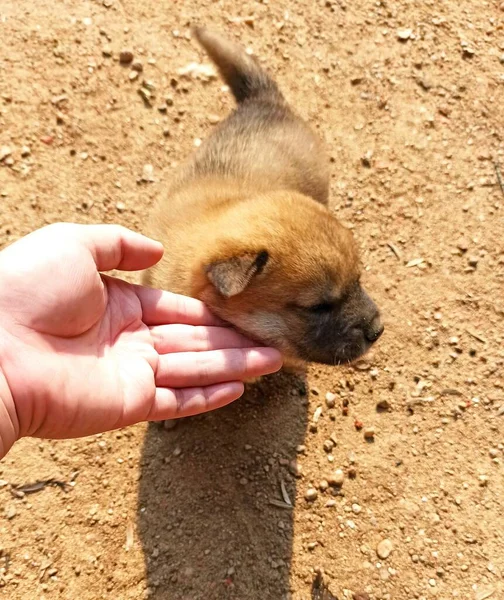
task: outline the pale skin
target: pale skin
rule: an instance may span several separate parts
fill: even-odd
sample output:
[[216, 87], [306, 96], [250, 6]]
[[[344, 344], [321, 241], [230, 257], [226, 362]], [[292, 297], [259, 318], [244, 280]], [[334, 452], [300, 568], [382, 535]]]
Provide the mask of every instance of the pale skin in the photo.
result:
[[199, 301], [128, 283], [102, 273], [110, 270], [135, 271], [150, 267], [162, 257], [163, 249], [159, 243], [117, 225], [78, 225], [61, 223], [48, 226], [31, 233], [0, 252], [0, 458], [4, 457], [16, 441], [25, 436], [44, 438], [76, 438], [120, 428], [140, 422], [186, 417], [222, 407], [241, 396], [244, 390], [243, 381], [280, 370], [282, 362], [280, 354], [274, 349], [260, 347], [217, 319]]

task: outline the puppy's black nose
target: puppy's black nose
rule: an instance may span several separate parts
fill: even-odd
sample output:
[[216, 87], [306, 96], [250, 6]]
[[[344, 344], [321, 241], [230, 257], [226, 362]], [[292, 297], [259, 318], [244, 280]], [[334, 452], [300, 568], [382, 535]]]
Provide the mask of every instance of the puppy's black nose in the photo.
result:
[[373, 343], [377, 341], [384, 331], [384, 327], [382, 323], [379, 315], [376, 315], [371, 322], [367, 323], [364, 329], [364, 335], [367, 341]]

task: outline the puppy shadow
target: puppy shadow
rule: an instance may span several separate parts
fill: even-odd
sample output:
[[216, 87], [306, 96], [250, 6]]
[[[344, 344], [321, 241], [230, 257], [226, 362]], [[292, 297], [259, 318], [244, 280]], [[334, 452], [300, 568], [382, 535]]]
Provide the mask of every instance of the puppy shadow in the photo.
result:
[[151, 424], [145, 438], [139, 492], [138, 530], [144, 552], [150, 597], [161, 600], [257, 600], [261, 599], [284, 600], [290, 597], [289, 577], [292, 551], [293, 515], [296, 493], [295, 464], [299, 445], [303, 444], [308, 420], [305, 382], [293, 376], [278, 374], [264, 379], [249, 388], [241, 399], [225, 408], [200, 416], [180, 421], [175, 428], [168, 430], [161, 424]]

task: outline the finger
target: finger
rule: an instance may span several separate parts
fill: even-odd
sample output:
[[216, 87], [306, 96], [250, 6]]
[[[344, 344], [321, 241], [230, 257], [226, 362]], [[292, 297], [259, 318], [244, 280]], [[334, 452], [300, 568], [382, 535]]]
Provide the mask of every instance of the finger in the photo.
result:
[[162, 256], [163, 252], [162, 244], [140, 234], [118, 225], [105, 225], [86, 225], [78, 226], [77, 234], [80, 240], [84, 243], [91, 253], [99, 271], [108, 271], [114, 269], [129, 271], [145, 269], [157, 263]]
[[212, 314], [204, 304], [198, 300], [169, 292], [154, 289], [137, 285], [135, 289], [137, 296], [141, 302], [143, 315], [143, 321], [148, 325], [161, 325], [173, 323], [178, 323], [190, 325], [224, 325], [224, 322]]
[[257, 344], [230, 328], [222, 327], [195, 326], [180, 324], [172, 324], [151, 327], [150, 331], [156, 351], [160, 354], [183, 352], [198, 352], [230, 348], [244, 348], [257, 346]]
[[280, 353], [272, 348], [241, 348], [237, 349], [227, 349], [204, 352], [189, 352], [160, 355], [156, 377], [156, 385], [163, 387], [201, 387], [229, 381], [241, 381], [275, 372], [281, 368], [282, 360]]
[[244, 386], [242, 382], [229, 382], [206, 387], [185, 388], [181, 389], [157, 388], [154, 403], [151, 411], [147, 420], [154, 421], [192, 416], [220, 408], [239, 398], [244, 393]]

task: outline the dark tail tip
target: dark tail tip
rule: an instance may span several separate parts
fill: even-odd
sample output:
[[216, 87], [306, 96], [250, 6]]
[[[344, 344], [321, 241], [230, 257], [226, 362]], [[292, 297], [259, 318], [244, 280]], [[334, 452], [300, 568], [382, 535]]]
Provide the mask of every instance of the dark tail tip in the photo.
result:
[[219, 34], [202, 27], [196, 27], [192, 29], [194, 36], [216, 65], [221, 75], [231, 90], [236, 99], [239, 103], [252, 98], [268, 98], [274, 101], [279, 101], [283, 99], [276, 83], [259, 64], [256, 59], [246, 53], [242, 47], [224, 38]]

